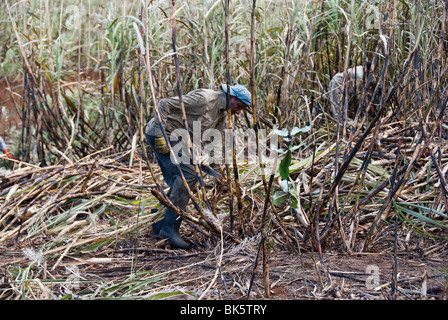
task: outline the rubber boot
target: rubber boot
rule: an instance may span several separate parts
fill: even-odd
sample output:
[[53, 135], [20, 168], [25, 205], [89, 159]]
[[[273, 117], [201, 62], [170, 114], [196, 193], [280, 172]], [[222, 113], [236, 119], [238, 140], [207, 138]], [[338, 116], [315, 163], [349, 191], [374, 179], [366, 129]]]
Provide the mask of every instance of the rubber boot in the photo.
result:
[[159, 239], [160, 239], [160, 237], [159, 235], [163, 225], [163, 220], [160, 220], [152, 225], [153, 235], [154, 238]]
[[180, 226], [183, 219], [176, 214], [176, 213], [169, 209], [165, 210], [165, 214], [162, 227], [158, 236], [162, 239], [168, 239], [171, 244], [177, 248], [186, 249], [190, 248], [190, 244], [189, 244], [182, 239], [179, 233]]
[[[162, 228], [163, 223], [163, 219], [159, 221], [156, 221], [158, 222], [152, 224], [153, 237], [157, 239], [159, 239], [159, 235], [160, 231]], [[151, 209], [151, 213], [153, 214], [157, 213], [159, 209]]]

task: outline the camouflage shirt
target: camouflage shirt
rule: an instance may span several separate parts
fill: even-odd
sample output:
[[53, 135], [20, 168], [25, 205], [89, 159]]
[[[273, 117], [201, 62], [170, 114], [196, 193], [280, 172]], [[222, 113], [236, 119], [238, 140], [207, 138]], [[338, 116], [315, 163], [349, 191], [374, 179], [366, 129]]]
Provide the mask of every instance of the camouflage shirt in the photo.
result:
[[[191, 134], [193, 127], [193, 121], [199, 121], [201, 126], [201, 134], [208, 129], [214, 129], [223, 130], [227, 121], [226, 100], [226, 93], [220, 91], [216, 91], [208, 89], [197, 89], [183, 96], [183, 100], [187, 118], [188, 128]], [[158, 105], [158, 109], [160, 114], [162, 123], [169, 138], [173, 130], [184, 128], [182, 120], [182, 112], [179, 97], [167, 98], [161, 100]], [[159, 137], [163, 136], [158, 119], [155, 115], [149, 122], [146, 127], [145, 133], [150, 136]]]
[[[336, 110], [338, 110], [341, 102], [342, 88], [342, 83], [345, 75], [341, 72], [336, 74], [331, 81], [329, 85], [329, 95], [332, 112], [335, 118], [337, 114]], [[347, 85], [349, 95], [352, 95], [356, 90], [358, 91], [363, 80], [364, 72], [362, 65], [357, 67], [348, 69], [347, 72]]]
[[7, 149], [7, 147], [3, 139], [2, 138], [1, 136], [0, 138], [0, 151], [8, 150]]

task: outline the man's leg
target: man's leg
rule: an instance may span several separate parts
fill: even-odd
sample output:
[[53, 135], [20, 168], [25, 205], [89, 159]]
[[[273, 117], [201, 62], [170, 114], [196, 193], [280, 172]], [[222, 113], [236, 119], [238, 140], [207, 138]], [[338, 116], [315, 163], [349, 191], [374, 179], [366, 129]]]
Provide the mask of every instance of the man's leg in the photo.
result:
[[[191, 246], [181, 238], [179, 231], [183, 218], [171, 209], [167, 208], [165, 211], [163, 223], [159, 235], [162, 239], [166, 238], [175, 246], [183, 249], [187, 249]], [[179, 174], [175, 180], [171, 190], [169, 199], [175, 206], [184, 211], [190, 199], [188, 192], [183, 183], [181, 176]], [[194, 190], [197, 180], [196, 175], [192, 176], [183, 167], [182, 169], [186, 180], [190, 190]]]
[[[171, 188], [174, 182], [174, 178], [178, 169], [171, 163], [170, 158], [170, 154], [162, 154], [156, 151], [155, 144], [155, 137], [146, 135], [146, 141], [151, 147], [156, 158], [160, 168], [165, 181], [167, 185]], [[152, 225], [153, 235], [155, 238], [159, 238], [159, 234], [163, 224], [163, 219]], [[154, 213], [158, 211], [158, 209], [152, 209], [151, 212]], [[169, 197], [171, 189], [167, 193], [168, 198]]]
[[[179, 171], [176, 165], [170, 161], [170, 154], [162, 154], [156, 151], [155, 148], [154, 137], [146, 136], [148, 142], [151, 146], [157, 159], [165, 181], [170, 187], [168, 194], [169, 199], [174, 205], [183, 210], [186, 208], [190, 198], [187, 190], [184, 185]], [[175, 212], [167, 208], [164, 214], [164, 219], [153, 224], [153, 233], [155, 237], [164, 239], [165, 237], [174, 245], [180, 248], [187, 249], [190, 245], [181, 239], [179, 231], [182, 220]], [[187, 183], [192, 191], [194, 190], [197, 182], [197, 176], [193, 165], [181, 164], [180, 166]]]

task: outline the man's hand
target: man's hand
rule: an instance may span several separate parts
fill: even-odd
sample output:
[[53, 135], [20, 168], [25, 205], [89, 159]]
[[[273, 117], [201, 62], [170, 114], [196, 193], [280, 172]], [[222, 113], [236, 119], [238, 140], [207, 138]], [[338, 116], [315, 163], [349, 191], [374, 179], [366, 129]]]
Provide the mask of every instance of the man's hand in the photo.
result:
[[16, 160], [19, 161], [21, 160], [17, 157], [16, 157], [10, 153], [8, 149], [4, 149], [3, 151], [8, 158], [12, 160]]
[[221, 180], [223, 178], [222, 175], [210, 167], [203, 164], [201, 164], [201, 170], [205, 173], [211, 176]]
[[160, 137], [162, 138], [155, 138], [155, 150], [160, 153], [162, 154], [166, 154], [169, 153], [169, 148], [166, 143], [166, 141], [164, 137]]

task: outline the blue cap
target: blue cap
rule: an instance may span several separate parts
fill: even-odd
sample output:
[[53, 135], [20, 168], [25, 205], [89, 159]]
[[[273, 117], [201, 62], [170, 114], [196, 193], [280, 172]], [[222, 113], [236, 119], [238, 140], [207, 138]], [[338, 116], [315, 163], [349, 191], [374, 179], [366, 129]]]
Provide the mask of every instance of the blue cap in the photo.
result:
[[[230, 86], [230, 95], [234, 96], [240, 100], [244, 103], [249, 106], [251, 105], [251, 93], [247, 90], [245, 86], [238, 84], [237, 84], [233, 86]], [[227, 85], [222, 83], [221, 88], [222, 90], [227, 93]]]

